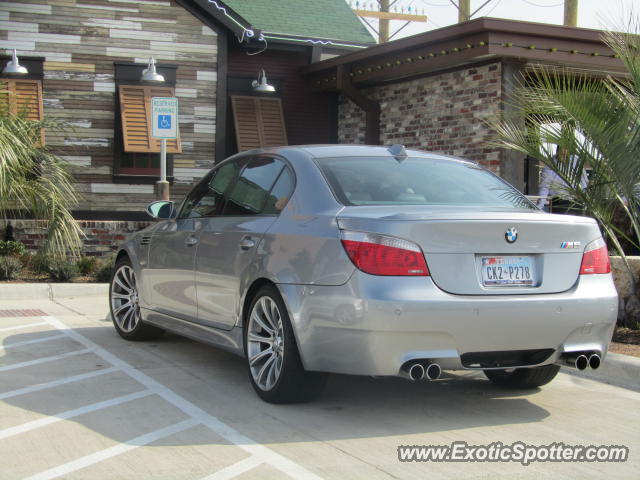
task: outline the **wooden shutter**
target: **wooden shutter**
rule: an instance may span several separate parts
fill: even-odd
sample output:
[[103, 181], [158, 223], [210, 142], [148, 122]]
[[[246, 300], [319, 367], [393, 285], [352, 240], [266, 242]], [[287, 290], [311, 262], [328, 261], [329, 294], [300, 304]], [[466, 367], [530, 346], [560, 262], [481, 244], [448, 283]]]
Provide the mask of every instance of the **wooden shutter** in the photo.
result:
[[[11, 114], [24, 114], [28, 120], [37, 121], [42, 121], [44, 117], [42, 90], [42, 84], [40, 80], [26, 80], [0, 79], [0, 111], [5, 111]], [[41, 134], [41, 143], [44, 144], [44, 132], [42, 129]]]
[[[151, 97], [174, 97], [174, 89], [170, 87], [142, 86], [131, 85], [120, 85], [119, 93], [122, 129], [124, 148], [124, 152], [160, 152], [160, 140], [152, 137], [151, 110]], [[181, 140], [177, 139], [167, 139], [167, 153], [181, 153]]]
[[255, 148], [288, 145], [281, 101], [279, 98], [242, 96], [232, 96], [232, 102], [237, 142], [239, 151], [249, 150]]

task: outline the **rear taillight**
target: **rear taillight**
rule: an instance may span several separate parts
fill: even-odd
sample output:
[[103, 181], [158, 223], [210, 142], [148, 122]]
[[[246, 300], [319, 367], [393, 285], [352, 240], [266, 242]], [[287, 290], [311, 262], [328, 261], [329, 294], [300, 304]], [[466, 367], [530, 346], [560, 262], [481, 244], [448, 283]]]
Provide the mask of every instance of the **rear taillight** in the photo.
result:
[[583, 255], [580, 271], [580, 275], [593, 274], [602, 274], [611, 273], [610, 264], [607, 247], [603, 239], [601, 238], [588, 244]]
[[361, 232], [342, 231], [342, 243], [350, 259], [356, 267], [366, 273], [374, 275], [397, 276], [428, 276], [429, 273], [423, 253], [419, 246], [406, 240], [390, 236]]

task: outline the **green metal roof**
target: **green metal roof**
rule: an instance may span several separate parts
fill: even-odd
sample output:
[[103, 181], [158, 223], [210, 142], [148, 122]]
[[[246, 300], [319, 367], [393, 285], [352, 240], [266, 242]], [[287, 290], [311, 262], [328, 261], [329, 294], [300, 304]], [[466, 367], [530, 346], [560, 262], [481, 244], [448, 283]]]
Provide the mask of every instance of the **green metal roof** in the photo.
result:
[[307, 37], [314, 39], [326, 39], [339, 40], [344, 42], [375, 43], [374, 39], [346, 2], [345, 0], [223, 0], [223, 2], [246, 20], [255, 28], [271, 34], [283, 34]]

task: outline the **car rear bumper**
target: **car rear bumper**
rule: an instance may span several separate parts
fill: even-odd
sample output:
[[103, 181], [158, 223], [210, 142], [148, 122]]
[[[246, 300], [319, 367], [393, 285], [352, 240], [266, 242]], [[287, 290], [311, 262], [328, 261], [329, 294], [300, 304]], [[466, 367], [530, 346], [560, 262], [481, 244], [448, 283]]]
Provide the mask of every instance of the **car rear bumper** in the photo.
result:
[[551, 294], [480, 296], [454, 295], [441, 291], [429, 277], [376, 277], [357, 271], [345, 285], [327, 286], [279, 284], [289, 310], [304, 366], [308, 370], [367, 375], [398, 375], [402, 365], [412, 360], [429, 359], [439, 364], [444, 369], [465, 369], [460, 356], [472, 353], [552, 349], [543, 361], [523, 365], [555, 363], [565, 352], [592, 351], [605, 355], [617, 317], [618, 301], [617, 294], [610, 274], [581, 276], [576, 284], [566, 292]]

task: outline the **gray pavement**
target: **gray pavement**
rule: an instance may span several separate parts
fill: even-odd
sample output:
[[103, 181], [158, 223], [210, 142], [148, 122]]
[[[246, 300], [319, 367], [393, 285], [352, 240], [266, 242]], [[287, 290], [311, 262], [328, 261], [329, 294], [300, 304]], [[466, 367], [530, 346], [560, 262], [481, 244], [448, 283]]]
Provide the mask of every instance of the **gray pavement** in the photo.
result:
[[[492, 385], [479, 373], [449, 374], [437, 382], [412, 383], [399, 379], [378, 379], [333, 375], [323, 395], [315, 402], [302, 405], [275, 406], [259, 401], [249, 385], [243, 359], [171, 334], [155, 342], [126, 342], [116, 335], [108, 319], [105, 286], [40, 286], [37, 294], [15, 285], [1, 285], [0, 296], [0, 479], [34, 478], [107, 479], [160, 478], [165, 479], [376, 478], [637, 478], [640, 446], [640, 392], [563, 372], [549, 385], [535, 392], [506, 391]], [[575, 445], [627, 445], [631, 455], [626, 463], [534, 463], [526, 467], [516, 463], [399, 463], [396, 450], [399, 445], [448, 445], [455, 440], [480, 445], [521, 441], [537, 446], [558, 442]], [[625, 376], [621, 381], [637, 388], [637, 370], [623, 358]]]

